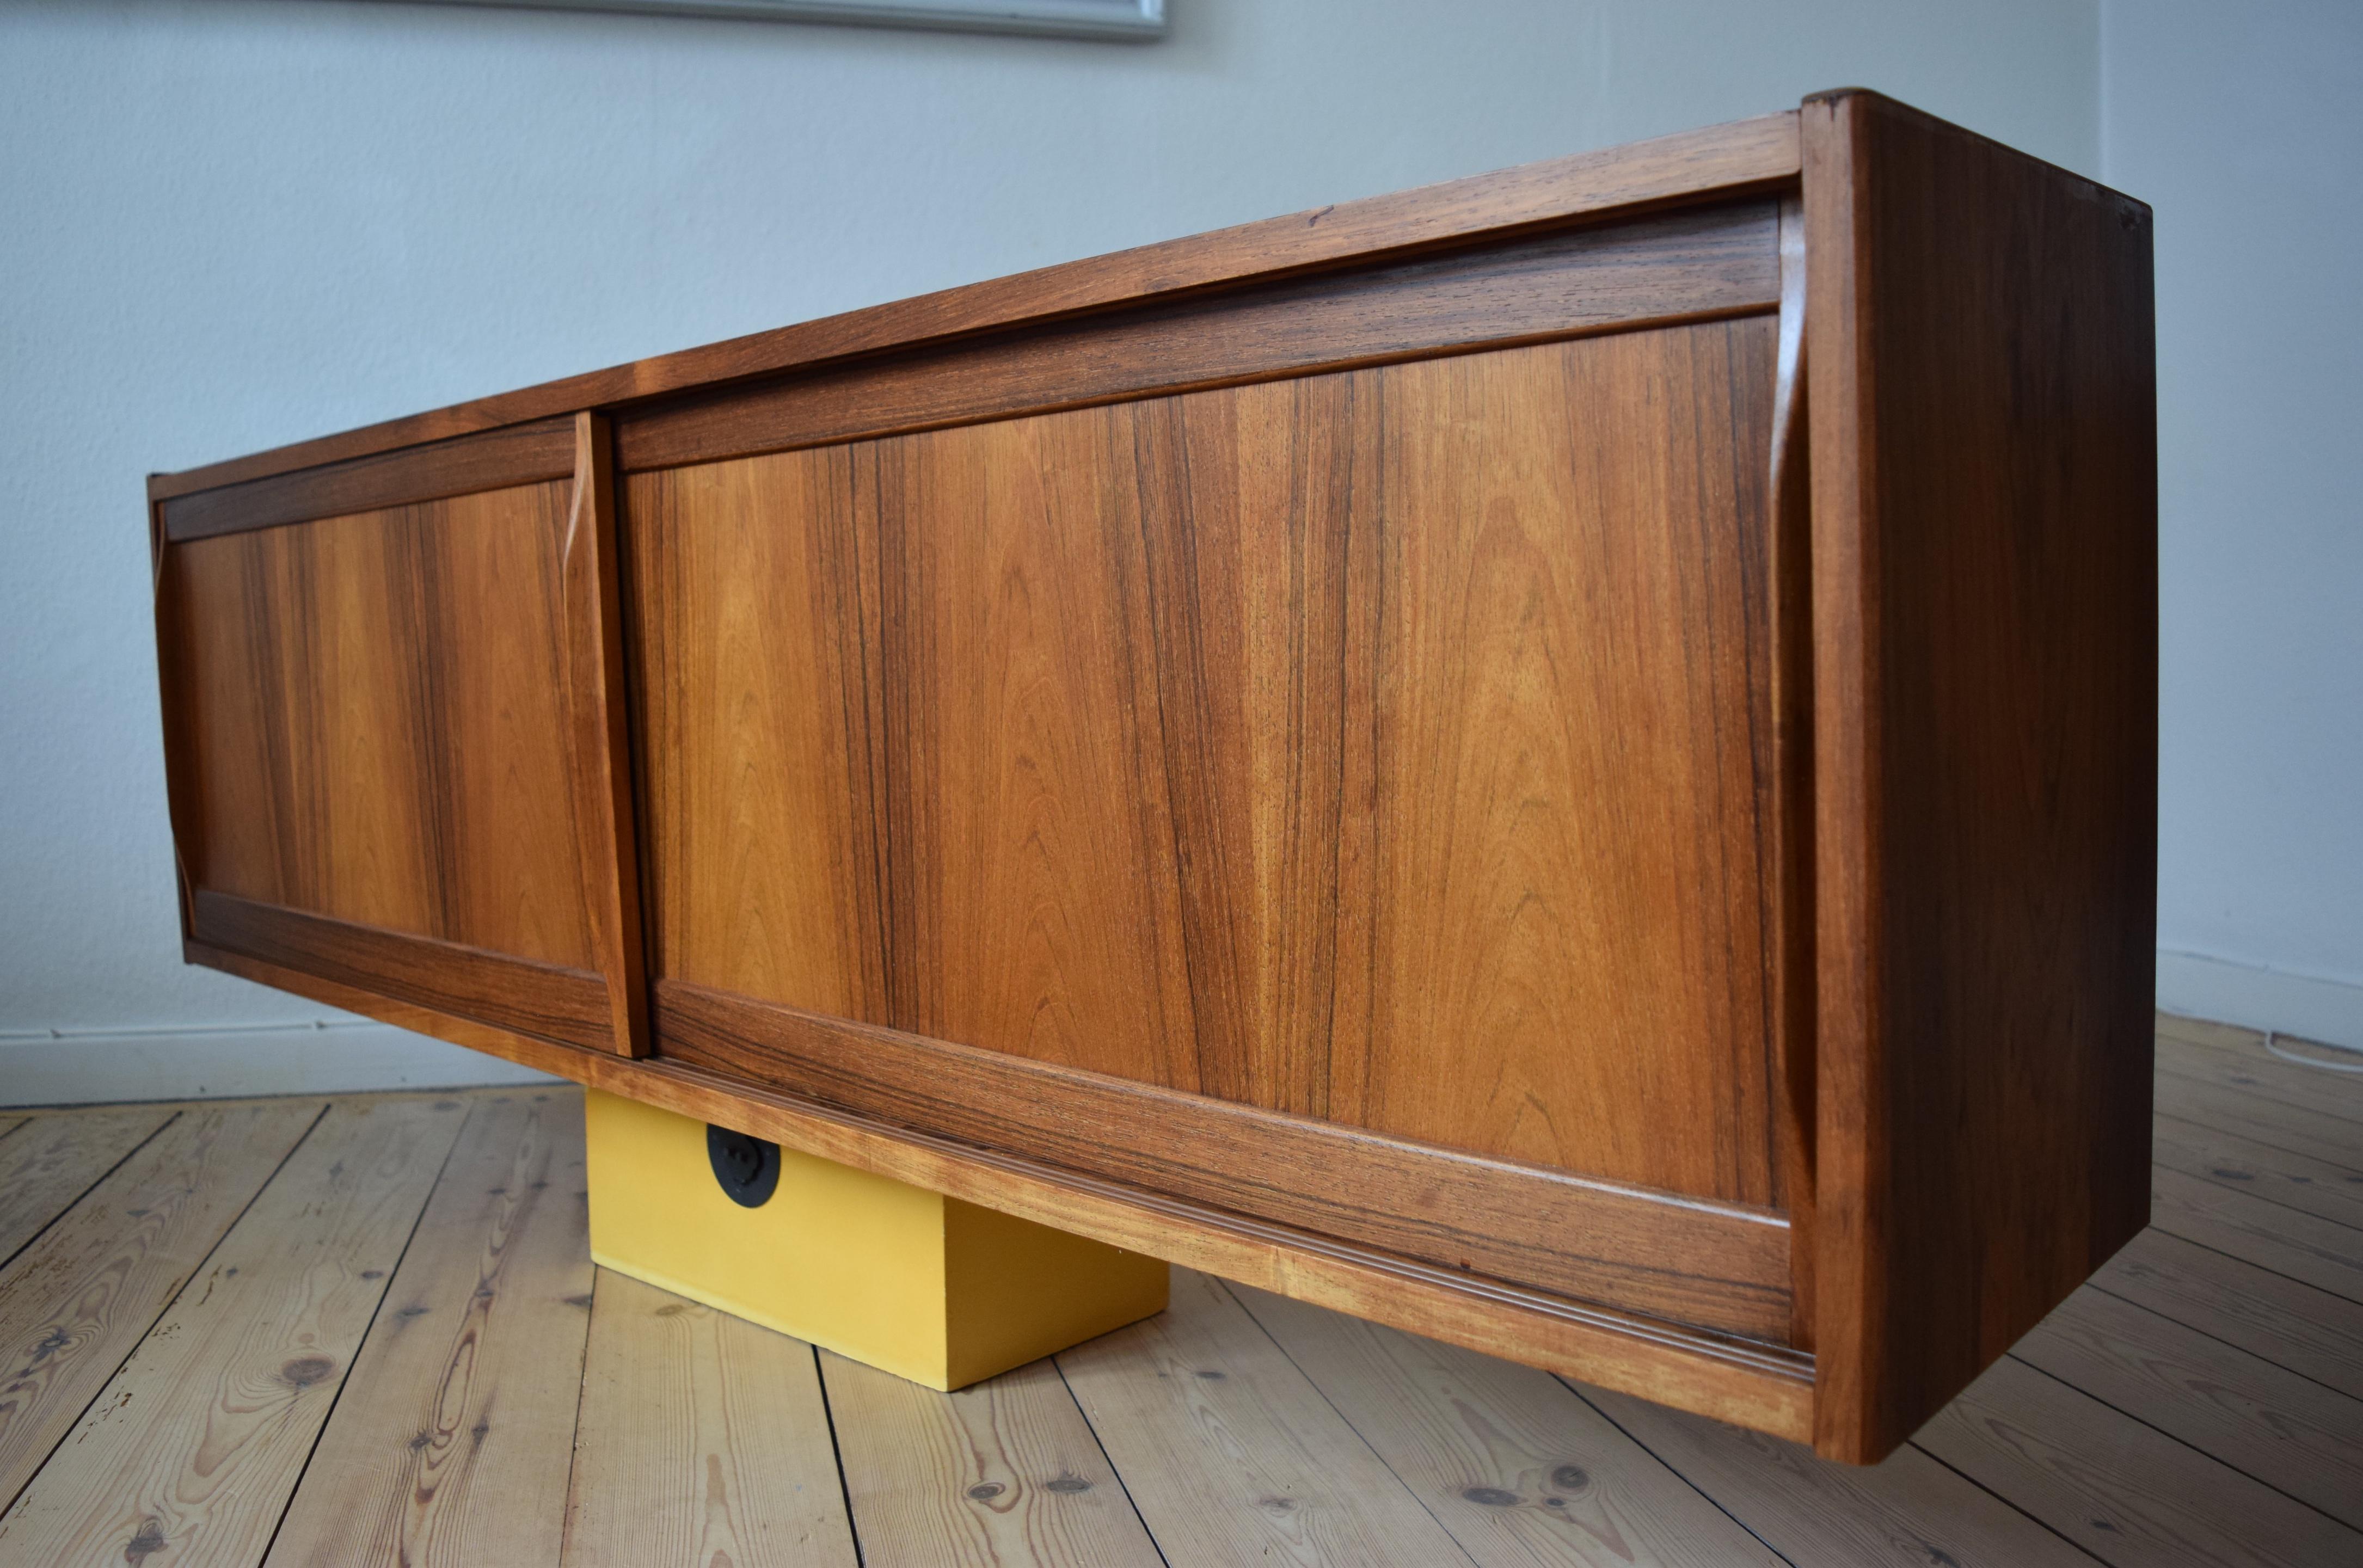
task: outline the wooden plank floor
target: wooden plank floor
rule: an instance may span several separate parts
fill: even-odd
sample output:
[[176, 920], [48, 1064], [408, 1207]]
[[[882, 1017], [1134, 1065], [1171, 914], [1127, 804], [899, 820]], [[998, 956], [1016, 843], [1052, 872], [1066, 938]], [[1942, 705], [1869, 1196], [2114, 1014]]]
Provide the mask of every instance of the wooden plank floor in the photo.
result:
[[1606, 1564], [2264, 1565], [2363, 1568], [2363, 1079], [2283, 1062], [2246, 1031], [2160, 1019], [2154, 1226], [1882, 1466], [1829, 1466], [1791, 1445], [1215, 1280], [1178, 1272], [1170, 1312], [955, 1396], [940, 1396], [589, 1265], [579, 1098], [560, 1088], [0, 1112], [0, 1564], [180, 1565], [760, 1565]]

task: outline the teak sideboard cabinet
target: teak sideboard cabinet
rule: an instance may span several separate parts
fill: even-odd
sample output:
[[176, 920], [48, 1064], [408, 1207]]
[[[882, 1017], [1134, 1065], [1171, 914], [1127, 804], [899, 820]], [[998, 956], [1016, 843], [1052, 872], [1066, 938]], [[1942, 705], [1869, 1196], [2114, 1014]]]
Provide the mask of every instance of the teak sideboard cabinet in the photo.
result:
[[1069, 264], [590, 374], [150, 481], [160, 671], [188, 958], [1005, 1212], [1803, 1441], [1852, 1462], [1889, 1452], [2146, 1222], [2155, 881], [2156, 485], [2150, 215], [2143, 204], [1869, 93], [1836, 92], [1787, 113]]

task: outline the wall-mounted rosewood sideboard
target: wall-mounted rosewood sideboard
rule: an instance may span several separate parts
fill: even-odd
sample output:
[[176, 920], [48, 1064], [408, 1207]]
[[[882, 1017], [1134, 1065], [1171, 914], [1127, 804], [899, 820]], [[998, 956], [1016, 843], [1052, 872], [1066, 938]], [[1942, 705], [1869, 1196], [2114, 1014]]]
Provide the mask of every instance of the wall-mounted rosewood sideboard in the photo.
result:
[[2156, 517], [2150, 215], [2143, 204], [1869, 93], [1780, 115], [1090, 259], [629, 365], [151, 480], [157, 634], [187, 957], [989, 1208], [1771, 1431], [1856, 1462], [1887, 1453], [2136, 1232], [2147, 1216], [2155, 838]]

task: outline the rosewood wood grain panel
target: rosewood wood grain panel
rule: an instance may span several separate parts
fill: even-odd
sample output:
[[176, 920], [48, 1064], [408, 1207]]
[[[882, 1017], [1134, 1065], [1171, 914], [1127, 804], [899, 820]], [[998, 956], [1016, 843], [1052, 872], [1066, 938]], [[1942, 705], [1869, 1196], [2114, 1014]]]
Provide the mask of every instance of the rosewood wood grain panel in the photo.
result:
[[410, 669], [424, 628], [400, 622], [382, 594], [339, 603], [338, 580], [375, 581], [385, 569], [389, 532], [405, 527], [400, 515], [338, 527], [261, 533], [169, 547], [169, 577], [182, 643], [172, 661], [182, 686], [166, 705], [183, 713], [197, 826], [181, 845], [192, 884], [272, 904], [299, 904], [368, 923], [426, 932], [441, 922], [424, 776], [410, 750], [419, 723]]
[[[875, 787], [885, 796], [890, 1022], [908, 1032], [1618, 1180], [1744, 1203], [1777, 1203], [1764, 932], [1770, 759], [1764, 535], [1774, 326], [1766, 316], [1218, 391], [892, 439], [861, 447], [814, 494], [851, 496], [854, 542], [877, 530], [884, 748], [877, 780], [815, 778], [791, 815], [831, 866], [853, 863]], [[763, 703], [830, 733], [770, 752], [789, 771], [855, 750], [867, 713], [845, 654]], [[779, 1001], [761, 961], [699, 969], [700, 981]], [[860, 574], [842, 564], [817, 579], [837, 605], [862, 602]], [[863, 929], [858, 905], [836, 891], [838, 930]]]
[[[818, 1011], [998, 1043], [1028, 1039], [1048, 1057], [1125, 1071], [1129, 1059], [1090, 1055], [1144, 1037], [1142, 995], [1162, 1001], [1174, 1020], [1137, 1076], [1311, 1115], [1326, 1109], [1344, 670], [1339, 658], [1343, 503], [1350, 381], [1331, 376], [1237, 391], [1182, 405], [1172, 400], [993, 430], [670, 469], [628, 480], [641, 691], [638, 701], [658, 960], [663, 974]], [[926, 514], [945, 486], [931, 452], [950, 443], [956, 473], [972, 473], [1004, 447], [1036, 475], [1060, 460], [1059, 428], [1090, 433], [1084, 455], [1116, 470], [1098, 492], [1042, 491], [1068, 507], [1057, 517], [998, 498], [1025, 528], [984, 569], [970, 558], [995, 542], [975, 517]], [[883, 780], [895, 777], [902, 996], [891, 1017], [885, 1000]], [[1193, 947], [1185, 978], [1140, 961], [1131, 933], [1151, 928], [1175, 950]], [[1096, 582], [1131, 599], [1094, 620], [1037, 600], [1093, 592]], [[877, 570], [882, 510], [901, 621], [882, 630]], [[949, 652], [911, 612], [920, 602], [956, 616], [974, 598]], [[1123, 651], [1153, 667], [1112, 686]], [[1131, 525], [1104, 528], [1097, 508], [1109, 495]], [[1107, 864], [1127, 866], [1129, 881], [1093, 890]], [[936, 944], [1002, 944], [976, 961]], [[957, 774], [949, 784], [918, 773], [939, 755]], [[890, 699], [901, 728], [892, 767], [885, 751]], [[1121, 756], [1089, 732], [1104, 714]], [[971, 989], [931, 990], [949, 968]], [[1064, 814], [1052, 833], [1027, 812]], [[1104, 918], [1070, 915], [1079, 898]], [[1072, 686], [1045, 683], [1044, 661]]]
[[[635, 476], [627, 484], [661, 1048], [671, 1055], [1025, 1155], [1123, 1179], [1631, 1310], [1779, 1340], [1790, 1282], [1764, 1273], [1786, 1235], [1749, 1221], [1733, 1264], [1600, 1239], [1538, 1166], [1746, 1205], [1778, 1203], [1765, 927], [1770, 756], [1765, 535], [1776, 327], [1767, 315], [1237, 388]], [[1104, 1122], [1121, 1086], [1036, 1073], [990, 1054], [1381, 1132], [1433, 1149], [1281, 1118], [1176, 1155], [1146, 1110], [1219, 1124], [1224, 1107], [1159, 1095]], [[1307, 1148], [1399, 1150], [1384, 1200], [1359, 1165], [1306, 1173], [1257, 1148], [1276, 1136]], [[899, 1031], [866, 1038], [762, 1002]], [[1437, 1181], [1458, 1195], [1435, 1232]], [[1445, 1148], [1514, 1162], [1455, 1165]], [[868, 1042], [829, 1060], [816, 1043]]]
[[1903, 1441], [2146, 1221], [2155, 895], [2157, 580], [2155, 405], [2149, 212], [2139, 204], [1867, 93], [1811, 100], [1803, 111], [1808, 239], [1818, 886], [1817, 1449], [1870, 1461]]
[[628, 469], [650, 469], [1191, 389], [1599, 330], [1764, 310], [1779, 299], [1775, 205], [1760, 200], [1578, 229], [1391, 266], [1317, 277], [806, 374], [767, 387], [730, 389], [631, 414], [619, 425], [620, 458]]
[[1341, 971], [1340, 896], [1359, 897], [1341, 839], [1352, 702], [1368, 697], [1368, 681], [1349, 667], [1348, 608], [1370, 603], [1374, 531], [1352, 531], [1352, 500], [1375, 469], [1377, 403], [1362, 377], [1328, 375], [1139, 405], [1127, 414], [1144, 536], [1158, 671], [1157, 717], [1163, 738], [1201, 1091], [1304, 1117], [1329, 1117], [1332, 1036]]
[[633, 668], [641, 830], [647, 841], [649, 942], [657, 973], [849, 1018], [887, 1023], [882, 857], [874, 782], [882, 770], [874, 653], [875, 592], [857, 557], [875, 557], [874, 535], [857, 527], [856, 480], [871, 467], [862, 455], [838, 447], [629, 476], [624, 491], [634, 622]]
[[1739, 1203], [1776, 1201], [1763, 891], [1770, 875], [1769, 653], [1765, 542], [1775, 322], [1759, 318], [1395, 367], [1371, 377], [1380, 447], [1374, 488], [1357, 491], [1348, 529], [1375, 532], [1380, 561], [1370, 753], [1348, 759], [1346, 795], [1373, 803], [1344, 837], [1371, 870], [1341, 894], [1348, 917], [1367, 911], [1368, 966], [1345, 969], [1332, 1061], [1331, 1117], [1412, 1138]]
[[1152, 624], [1136, 404], [903, 437], [874, 447], [883, 630], [893, 1023], [913, 1032], [1175, 1088], [1201, 1085]]
[[973, 1145], [1017, 1152], [1052, 1165], [1538, 1289], [1686, 1324], [1776, 1342], [1788, 1329], [1788, 1228], [1772, 1211], [1714, 1205], [1422, 1146], [1361, 1131], [795, 1010], [662, 979], [651, 998], [656, 1032], [663, 1057]]
[[182, 846], [196, 888], [573, 968], [597, 965], [580, 882], [560, 575], [569, 495], [553, 482], [170, 546], [175, 701], [185, 704], [196, 842]]
[[149, 493], [159, 500], [285, 471], [516, 424], [915, 345], [1230, 285], [1540, 229], [1621, 209], [1636, 210], [1794, 180], [1799, 169], [1797, 116], [1786, 112], [1280, 217], [1020, 274], [613, 368], [179, 473], [151, 477]]

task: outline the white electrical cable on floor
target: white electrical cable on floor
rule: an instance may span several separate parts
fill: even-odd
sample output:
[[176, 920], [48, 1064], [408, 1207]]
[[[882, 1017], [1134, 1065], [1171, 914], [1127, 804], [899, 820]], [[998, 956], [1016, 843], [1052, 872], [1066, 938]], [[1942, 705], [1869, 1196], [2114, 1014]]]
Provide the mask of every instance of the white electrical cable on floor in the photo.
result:
[[2349, 1074], [2363, 1073], [2363, 1058], [2352, 1064], [2333, 1062], [2288, 1051], [2277, 1043], [2277, 1031], [2267, 1031], [2262, 1041], [2268, 1053], [2286, 1062], [2330, 1072]]

